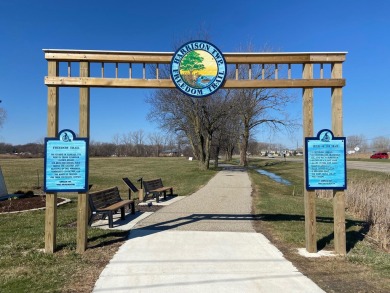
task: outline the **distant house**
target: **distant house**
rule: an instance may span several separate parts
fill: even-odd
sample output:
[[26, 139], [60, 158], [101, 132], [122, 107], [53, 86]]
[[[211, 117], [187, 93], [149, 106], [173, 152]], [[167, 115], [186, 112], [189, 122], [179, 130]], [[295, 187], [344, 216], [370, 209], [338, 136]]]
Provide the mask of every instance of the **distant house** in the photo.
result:
[[162, 151], [160, 154], [160, 156], [167, 157], [174, 157], [179, 156], [179, 151], [177, 150], [164, 150], [166, 151]]

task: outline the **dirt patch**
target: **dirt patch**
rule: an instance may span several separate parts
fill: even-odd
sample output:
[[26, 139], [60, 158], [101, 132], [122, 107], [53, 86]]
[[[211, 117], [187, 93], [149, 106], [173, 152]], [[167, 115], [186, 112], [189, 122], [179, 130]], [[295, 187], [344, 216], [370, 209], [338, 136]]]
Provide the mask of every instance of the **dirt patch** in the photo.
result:
[[[46, 195], [31, 195], [27, 197], [11, 198], [6, 200], [0, 201], [0, 213], [11, 212], [22, 211], [40, 208], [44, 208], [46, 205]], [[138, 205], [138, 201], [136, 201], [136, 211], [145, 212], [154, 212], [164, 207], [163, 206], [151, 205]], [[62, 202], [66, 200], [61, 198], [57, 198], [57, 204]]]
[[61, 292], [71, 293], [88, 292], [92, 292], [95, 284], [104, 268], [105, 268], [114, 255], [127, 238], [128, 232], [116, 232], [117, 236], [115, 240], [111, 241], [108, 245], [103, 244], [96, 247], [90, 247], [82, 254], [82, 258], [87, 266], [87, 270], [84, 266], [72, 275], [72, 280], [66, 283], [64, 288], [61, 289]]
[[[0, 213], [9, 212], [23, 211], [28, 210], [40, 208], [44, 208], [46, 205], [46, 196], [44, 195], [31, 195], [27, 197], [15, 198], [11, 198], [6, 200], [0, 201]], [[57, 204], [63, 202], [64, 200], [65, 199], [59, 198], [57, 198]]]
[[163, 206], [151, 205], [150, 206], [146, 205], [136, 205], [136, 211], [145, 212], [155, 212], [162, 208], [163, 208]]

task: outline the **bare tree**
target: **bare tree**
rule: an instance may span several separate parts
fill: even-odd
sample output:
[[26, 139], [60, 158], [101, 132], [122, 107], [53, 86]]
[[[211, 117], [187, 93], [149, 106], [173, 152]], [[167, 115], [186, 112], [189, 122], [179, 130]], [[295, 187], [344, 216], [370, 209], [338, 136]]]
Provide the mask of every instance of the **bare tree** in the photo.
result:
[[[192, 148], [194, 155], [199, 161], [201, 169], [209, 169], [211, 145], [214, 132], [220, 128], [223, 123], [223, 118], [230, 114], [230, 110], [233, 106], [230, 102], [230, 97], [223, 91], [205, 98], [200, 99], [192, 98], [183, 94], [177, 90], [157, 90], [148, 100], [152, 107], [151, 111], [148, 118], [159, 123], [160, 127], [172, 133], [179, 134], [183, 132]], [[159, 116], [154, 114], [159, 112]]]
[[121, 139], [119, 134], [114, 134], [113, 139], [112, 137], [112, 141], [116, 148], [115, 151], [115, 155], [119, 157], [122, 155], [121, 152]]
[[[236, 108], [237, 114], [240, 120], [240, 140], [239, 144], [240, 152], [240, 165], [244, 166], [248, 166], [247, 158], [248, 144], [251, 133], [260, 125], [264, 125], [268, 126], [269, 131], [292, 130], [298, 125], [289, 118], [285, 110], [288, 104], [293, 100], [293, 96], [289, 94], [286, 90], [281, 89], [254, 88], [256, 89], [236, 89], [231, 91], [236, 101]], [[263, 65], [251, 65], [251, 79], [272, 79], [275, 74], [275, 66], [271, 64]], [[240, 79], [249, 79], [249, 65], [241, 65], [238, 70]], [[248, 45], [248, 52], [253, 51], [252, 45]]]
[[122, 155], [129, 156], [133, 155], [132, 154], [133, 149], [132, 138], [132, 133], [130, 132], [126, 134], [124, 134], [122, 135], [121, 142]]
[[237, 107], [238, 114], [240, 118], [241, 127], [240, 142], [240, 165], [247, 166], [247, 154], [249, 139], [252, 131], [257, 127], [264, 124], [269, 126], [270, 130], [280, 131], [283, 126], [286, 129], [295, 125], [289, 120], [287, 113], [283, 112], [286, 105], [291, 101], [291, 97], [283, 90], [267, 89], [240, 89], [234, 91], [234, 95], [238, 102]]
[[145, 156], [144, 140], [145, 134], [143, 130], [141, 128], [140, 130], [134, 131], [131, 135], [132, 142], [134, 146], [135, 150], [135, 155], [138, 156]]
[[159, 157], [164, 145], [164, 136], [160, 133], [155, 132], [148, 135], [148, 136], [150, 143], [153, 147], [155, 150], [155, 154], [158, 158]]
[[351, 135], [346, 138], [346, 146], [348, 150], [354, 150], [357, 146], [361, 152], [366, 152], [368, 148], [367, 140], [365, 139], [364, 135]]
[[379, 151], [388, 152], [390, 149], [390, 139], [386, 137], [382, 136], [374, 138], [374, 139], [372, 143], [372, 147], [375, 148], [376, 151], [381, 152]]

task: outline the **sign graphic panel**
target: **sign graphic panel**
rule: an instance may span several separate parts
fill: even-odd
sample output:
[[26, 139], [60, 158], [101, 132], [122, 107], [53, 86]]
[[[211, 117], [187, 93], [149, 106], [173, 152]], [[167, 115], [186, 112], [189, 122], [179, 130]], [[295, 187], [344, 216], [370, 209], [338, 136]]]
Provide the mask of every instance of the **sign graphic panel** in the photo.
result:
[[58, 138], [45, 138], [45, 173], [44, 184], [45, 192], [86, 192], [88, 189], [87, 180], [88, 172], [87, 168], [88, 152], [88, 139], [77, 138], [72, 130], [63, 130], [59, 133]]
[[334, 137], [332, 132], [327, 129], [323, 129], [318, 133], [317, 137], [311, 137], [305, 138], [305, 146], [306, 152], [305, 156], [306, 172], [306, 190], [325, 189], [330, 189], [343, 190], [347, 188], [346, 173], [346, 141], [345, 137]]

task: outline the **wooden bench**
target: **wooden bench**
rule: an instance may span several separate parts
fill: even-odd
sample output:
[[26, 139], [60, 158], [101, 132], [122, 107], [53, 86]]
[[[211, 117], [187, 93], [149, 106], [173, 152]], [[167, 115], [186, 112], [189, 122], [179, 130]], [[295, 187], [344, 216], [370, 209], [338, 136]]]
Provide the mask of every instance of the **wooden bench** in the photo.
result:
[[114, 187], [107, 189], [103, 190], [89, 193], [89, 202], [91, 209], [91, 215], [88, 224], [91, 225], [94, 217], [99, 214], [103, 214], [103, 218], [108, 215], [109, 224], [109, 228], [113, 228], [113, 215], [117, 210], [121, 209], [121, 219], [124, 220], [125, 218], [125, 206], [128, 205], [131, 210], [131, 214], [135, 214], [135, 205], [133, 200], [123, 200], [120, 196], [118, 187]]
[[146, 181], [146, 180], [143, 181], [143, 185], [145, 192], [145, 196], [144, 200], [146, 200], [148, 195], [148, 194], [152, 194], [156, 198], [156, 202], [159, 202], [159, 198], [162, 193], [164, 197], [165, 200], [166, 198], [166, 193], [169, 189], [170, 191], [170, 195], [173, 195], [173, 187], [169, 186], [170, 187], [164, 187], [161, 178], [157, 179], [151, 180]]

